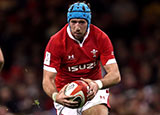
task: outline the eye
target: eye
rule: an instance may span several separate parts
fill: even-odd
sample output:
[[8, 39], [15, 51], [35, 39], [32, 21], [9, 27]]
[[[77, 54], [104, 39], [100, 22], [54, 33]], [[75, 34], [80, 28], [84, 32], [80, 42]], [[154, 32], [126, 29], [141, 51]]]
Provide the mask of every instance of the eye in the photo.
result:
[[72, 21], [70, 22], [74, 24], [78, 22], [74, 20], [72, 20]]
[[79, 21], [80, 24], [84, 24], [86, 22], [84, 21]]

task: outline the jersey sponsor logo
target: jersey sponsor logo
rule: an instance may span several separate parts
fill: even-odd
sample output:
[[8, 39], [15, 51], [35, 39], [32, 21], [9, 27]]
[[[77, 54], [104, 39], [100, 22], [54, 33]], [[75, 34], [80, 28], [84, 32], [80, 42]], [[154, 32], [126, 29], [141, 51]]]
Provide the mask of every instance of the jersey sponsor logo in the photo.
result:
[[96, 57], [96, 52], [97, 54], [98, 50], [94, 49], [90, 52], [93, 53], [93, 57]]
[[51, 53], [47, 51], [46, 52], [44, 62], [44, 64], [49, 65], [50, 65], [50, 63]]
[[91, 69], [93, 68], [97, 65], [96, 62], [92, 62], [92, 63], [85, 64], [72, 66], [73, 67], [68, 67], [68, 71], [73, 72], [80, 71], [78, 70]]

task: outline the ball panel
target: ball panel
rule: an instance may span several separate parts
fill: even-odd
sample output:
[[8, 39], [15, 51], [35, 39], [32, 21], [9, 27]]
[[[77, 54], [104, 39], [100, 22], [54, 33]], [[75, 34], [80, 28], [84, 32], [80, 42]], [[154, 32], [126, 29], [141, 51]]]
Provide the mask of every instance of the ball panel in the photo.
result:
[[74, 82], [77, 83], [80, 88], [81, 86], [81, 89], [83, 92], [85, 100], [87, 100], [87, 96], [89, 88], [88, 84], [85, 82], [81, 80], [78, 80]]
[[88, 84], [85, 82], [81, 80], [77, 80], [72, 82], [66, 87], [65, 94], [65, 95], [70, 96], [72, 95], [76, 97], [70, 100], [74, 101], [78, 101], [79, 103], [79, 107], [81, 107], [86, 103], [87, 99], [87, 95], [89, 88]]
[[84, 95], [83, 92], [84, 91], [80, 91], [75, 94], [76, 97], [72, 100], [74, 101], [78, 101], [79, 103], [79, 107], [81, 107], [85, 104], [86, 100]]
[[71, 83], [66, 87], [65, 94], [65, 95], [69, 96], [74, 94], [71, 93], [78, 87], [78, 84], [77, 84], [73, 82]]
[[[77, 87], [75, 87], [75, 88], [71, 93], [71, 95], [74, 95], [78, 93], [78, 92], [82, 90], [82, 86], [77, 85]], [[83, 93], [83, 92], [82, 91], [82, 93]]]
[[80, 96], [76, 96], [73, 100], [74, 101], [78, 101], [78, 106], [80, 107], [81, 106], [81, 102], [82, 100]]

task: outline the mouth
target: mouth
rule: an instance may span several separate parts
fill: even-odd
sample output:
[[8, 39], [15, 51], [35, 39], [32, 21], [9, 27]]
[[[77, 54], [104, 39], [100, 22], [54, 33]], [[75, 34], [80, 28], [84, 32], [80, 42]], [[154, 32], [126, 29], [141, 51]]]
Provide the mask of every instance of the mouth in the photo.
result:
[[75, 34], [82, 34], [79, 32], [75, 32]]
[[74, 33], [74, 37], [78, 39], [81, 38], [82, 34], [83, 33]]

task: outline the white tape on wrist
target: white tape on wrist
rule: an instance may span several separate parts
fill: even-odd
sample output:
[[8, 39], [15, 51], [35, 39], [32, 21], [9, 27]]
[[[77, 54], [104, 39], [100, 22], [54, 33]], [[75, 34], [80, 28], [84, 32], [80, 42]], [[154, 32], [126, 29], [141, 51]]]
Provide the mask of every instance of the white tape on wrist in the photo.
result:
[[103, 84], [101, 80], [95, 80], [95, 84], [96, 82], [100, 90], [103, 86]]
[[55, 91], [52, 95], [52, 99], [53, 99], [55, 103], [56, 101], [56, 97], [58, 93], [56, 92]]

